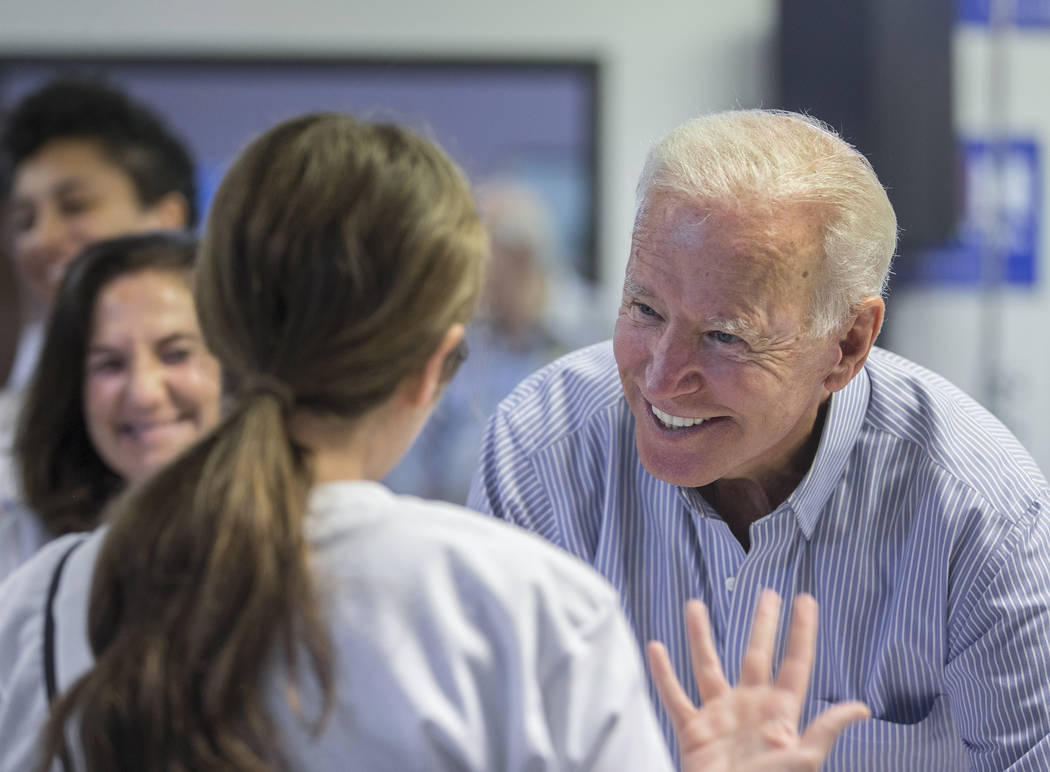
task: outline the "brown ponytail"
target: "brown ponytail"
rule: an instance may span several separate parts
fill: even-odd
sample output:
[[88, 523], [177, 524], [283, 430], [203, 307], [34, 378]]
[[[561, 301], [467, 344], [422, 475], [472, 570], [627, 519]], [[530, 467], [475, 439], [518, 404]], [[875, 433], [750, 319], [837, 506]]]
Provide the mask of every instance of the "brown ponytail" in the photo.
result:
[[452, 323], [467, 321], [477, 300], [486, 245], [465, 181], [445, 155], [433, 145], [397, 127], [362, 124], [342, 115], [313, 115], [287, 122], [262, 135], [243, 152], [216, 193], [197, 273], [197, 301], [205, 338], [233, 379], [232, 411], [212, 433], [147, 482], [121, 497], [108, 515], [111, 524], [98, 558], [90, 599], [89, 638], [97, 663], [55, 706], [45, 736], [46, 760], [56, 757], [66, 723], [75, 723], [88, 770], [257, 770], [285, 767], [267, 706], [263, 677], [272, 665], [287, 676], [294, 708], [303, 674], [316, 680], [319, 704], [302, 706], [301, 717], [319, 731], [332, 701], [333, 656], [330, 637], [310, 567], [304, 528], [312, 476], [309, 450], [294, 444], [285, 425], [291, 410], [352, 419], [383, 403], [405, 377], [420, 369]]

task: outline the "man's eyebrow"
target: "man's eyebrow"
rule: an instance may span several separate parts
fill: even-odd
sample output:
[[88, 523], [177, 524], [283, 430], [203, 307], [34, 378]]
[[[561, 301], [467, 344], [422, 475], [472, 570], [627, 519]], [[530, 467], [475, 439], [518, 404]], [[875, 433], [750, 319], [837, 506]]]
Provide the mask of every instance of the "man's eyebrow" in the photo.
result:
[[623, 288], [624, 293], [637, 296], [651, 297], [652, 293], [646, 288], [637, 282], [629, 273], [625, 278]]
[[722, 317], [709, 317], [704, 322], [710, 329], [717, 329], [735, 335], [748, 342], [751, 346], [760, 348], [773, 345], [774, 337], [758, 328], [751, 322], [746, 319], [739, 317], [726, 318]]
[[738, 317], [708, 317], [705, 321], [706, 325], [734, 335], [746, 335], [754, 337], [757, 333], [753, 325], [745, 319]]

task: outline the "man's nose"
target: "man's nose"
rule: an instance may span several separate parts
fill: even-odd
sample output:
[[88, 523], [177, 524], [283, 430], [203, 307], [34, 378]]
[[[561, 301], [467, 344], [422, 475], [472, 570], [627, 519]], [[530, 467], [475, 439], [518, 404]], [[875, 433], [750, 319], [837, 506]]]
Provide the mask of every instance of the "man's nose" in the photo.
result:
[[646, 376], [647, 390], [651, 396], [672, 397], [697, 391], [703, 383], [699, 353], [695, 340], [690, 335], [668, 328], [660, 337], [650, 355]]

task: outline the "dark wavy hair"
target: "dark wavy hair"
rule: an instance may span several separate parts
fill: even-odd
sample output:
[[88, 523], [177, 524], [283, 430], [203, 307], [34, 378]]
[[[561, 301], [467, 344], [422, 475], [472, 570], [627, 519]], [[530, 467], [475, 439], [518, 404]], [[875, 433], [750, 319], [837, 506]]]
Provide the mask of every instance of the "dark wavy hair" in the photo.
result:
[[181, 193], [187, 204], [188, 226], [195, 226], [198, 216], [193, 161], [185, 146], [153, 111], [121, 91], [100, 81], [81, 78], [66, 77], [52, 81], [23, 98], [5, 118], [0, 135], [0, 149], [7, 172], [3, 176], [5, 187], [10, 185], [17, 167], [50, 141], [62, 139], [83, 139], [97, 141], [109, 159], [130, 177], [142, 206], [152, 205], [171, 192]]
[[47, 327], [42, 352], [19, 415], [14, 444], [14, 455], [20, 471], [25, 503], [35, 512], [52, 535], [92, 529], [98, 522], [104, 506], [124, 486], [124, 481], [104, 463], [90, 440], [83, 414], [83, 382], [84, 366], [96, 300], [104, 288], [117, 278], [146, 270], [170, 271], [184, 276], [189, 285], [197, 248], [194, 237], [176, 232], [160, 232], [99, 241], [87, 247], [70, 265], [63, 278]]

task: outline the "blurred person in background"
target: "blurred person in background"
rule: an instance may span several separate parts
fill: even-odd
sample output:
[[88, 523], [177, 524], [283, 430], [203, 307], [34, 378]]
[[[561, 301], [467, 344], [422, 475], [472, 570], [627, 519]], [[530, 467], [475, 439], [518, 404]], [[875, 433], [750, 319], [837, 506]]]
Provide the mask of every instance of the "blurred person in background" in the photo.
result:
[[[21, 302], [17, 277], [2, 240], [0, 238], [0, 383], [5, 382], [14, 362], [21, 324]], [[5, 208], [0, 202], [0, 212]], [[4, 418], [0, 418], [1, 424]]]
[[85, 246], [97, 240], [130, 233], [191, 228], [197, 220], [194, 166], [188, 151], [154, 112], [114, 87], [94, 80], [59, 78], [28, 94], [7, 113], [0, 131], [0, 155], [7, 189], [3, 192], [6, 248], [16, 268], [21, 289], [22, 325], [6, 388], [0, 393], [0, 523], [6, 508], [17, 507], [22, 496], [10, 457], [15, 420], [21, 403], [21, 390], [32, 375], [42, 343], [47, 316], [66, 267]]
[[11, 256], [32, 294], [27, 300], [27, 323], [8, 385], [16, 388], [28, 381], [38, 351], [43, 322], [65, 268], [84, 246], [96, 240], [132, 232], [193, 227], [196, 221], [194, 169], [189, 153], [157, 115], [119, 90], [98, 81], [60, 78], [27, 95], [7, 115], [0, 131], [0, 156], [7, 171], [7, 224]]
[[51, 538], [67, 533], [90, 530], [98, 524], [105, 504], [127, 485], [142, 480], [211, 428], [220, 417], [221, 371], [202, 340], [190, 287], [197, 241], [176, 231], [123, 237], [92, 243], [68, 268], [57, 289], [40, 359], [25, 393], [14, 442], [14, 466], [20, 477], [23, 500], [7, 504], [0, 519], [0, 581]]
[[593, 342], [600, 337], [592, 322], [593, 303], [584, 302], [588, 288], [562, 257], [554, 214], [546, 200], [530, 185], [519, 180], [493, 179], [476, 186], [478, 211], [491, 239], [491, 259], [478, 312], [466, 334], [468, 357], [462, 367], [462, 375], [450, 384], [416, 444], [385, 481], [394, 491], [464, 504], [478, 459], [482, 429], [493, 409], [522, 379], [579, 344]]

